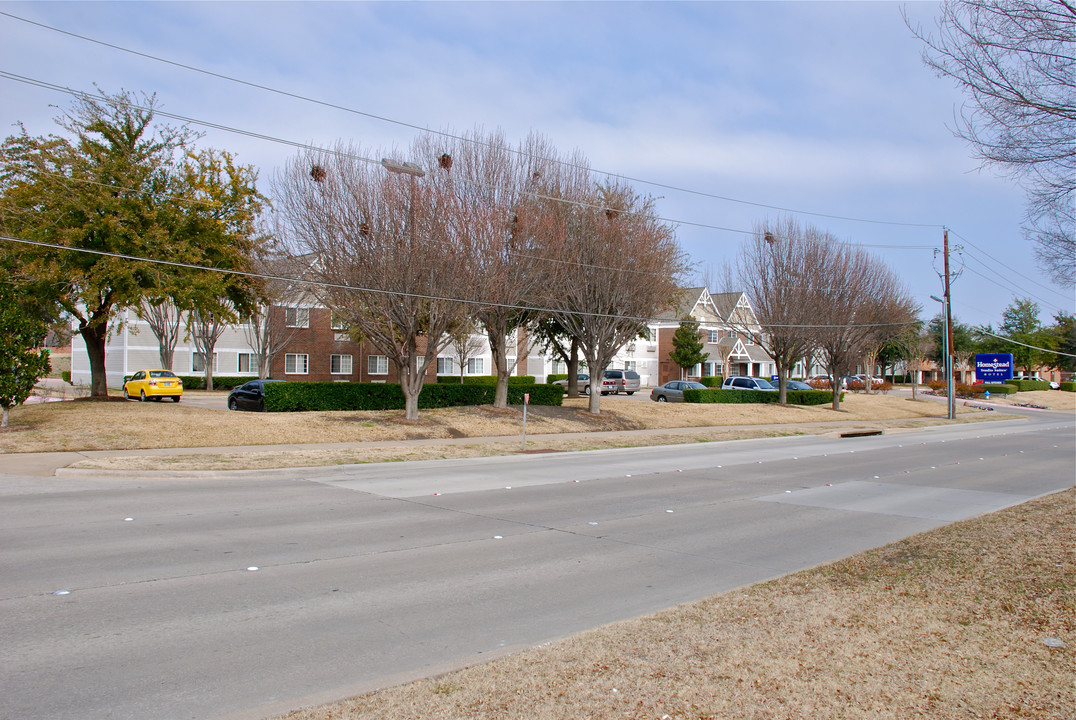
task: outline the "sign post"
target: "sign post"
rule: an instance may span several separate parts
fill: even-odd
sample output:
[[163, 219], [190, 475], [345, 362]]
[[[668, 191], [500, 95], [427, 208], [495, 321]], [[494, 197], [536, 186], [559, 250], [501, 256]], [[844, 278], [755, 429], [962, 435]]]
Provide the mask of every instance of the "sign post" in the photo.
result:
[[523, 443], [522, 446], [522, 450], [526, 452], [526, 434], [527, 414], [527, 410], [529, 402], [529, 393], [524, 393], [523, 415], [522, 438]]

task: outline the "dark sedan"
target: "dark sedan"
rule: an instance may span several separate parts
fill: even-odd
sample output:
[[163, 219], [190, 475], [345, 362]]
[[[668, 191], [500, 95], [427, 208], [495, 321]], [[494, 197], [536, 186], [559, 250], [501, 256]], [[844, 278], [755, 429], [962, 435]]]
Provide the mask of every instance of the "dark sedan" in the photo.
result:
[[228, 397], [227, 406], [229, 410], [247, 410], [265, 412], [264, 397], [264, 383], [280, 382], [282, 381], [269, 379], [265, 380], [258, 379], [248, 382], [232, 390]]
[[651, 400], [658, 402], [683, 402], [683, 391], [689, 389], [706, 389], [708, 387], [698, 382], [690, 381], [670, 381], [661, 386], [654, 388], [651, 392]]

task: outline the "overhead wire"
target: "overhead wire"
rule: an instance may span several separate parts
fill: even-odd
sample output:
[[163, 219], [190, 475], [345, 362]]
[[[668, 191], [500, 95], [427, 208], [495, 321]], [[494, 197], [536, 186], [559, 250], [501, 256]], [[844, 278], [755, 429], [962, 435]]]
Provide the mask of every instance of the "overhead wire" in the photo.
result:
[[[136, 110], [149, 111], [166, 118], [298, 148], [376, 165], [383, 165], [382, 160], [255, 132], [128, 102], [126, 106]], [[99, 100], [96, 96], [79, 90], [6, 71], [0, 69], [0, 77], [67, 94], [80, 99]], [[746, 230], [659, 216], [655, 216], [653, 220], [678, 225], [686, 225], [699, 228], [729, 232], [750, 236], [759, 234], [756, 230]], [[934, 245], [906, 245], [859, 243], [847, 241], [829, 240], [830, 244], [869, 248], [911, 250], [934, 250]], [[536, 199], [562, 203], [584, 208], [604, 210], [605, 206], [531, 192], [525, 194]], [[456, 181], [485, 188], [494, 188], [490, 185], [464, 180]], [[625, 215], [636, 216], [641, 214], [624, 210]]]
[[[331, 289], [446, 302], [538, 312], [565, 314], [575, 316], [629, 320], [648, 323], [658, 321], [663, 318], [626, 315], [596, 312], [572, 311], [539, 306], [499, 302], [367, 287], [258, 272], [208, 266], [185, 262], [86, 248], [78, 248], [65, 245], [4, 235], [0, 235], [0, 240], [37, 247], [60, 250], [186, 269], [267, 280], [271, 280], [322, 287]], [[770, 326], [784, 328], [835, 328], [903, 326], [909, 323], [845, 323], [841, 324], [791, 324]]]
[[[224, 74], [171, 60], [79, 34], [5, 12], [0, 11], [0, 15], [45, 29], [122, 52], [255, 89], [415, 130], [425, 133], [481, 145], [488, 145], [481, 141], [367, 112]], [[592, 169], [596, 173], [610, 177], [686, 194], [733, 203], [790, 213], [853, 222], [905, 227], [938, 228], [944, 227], [937, 223], [914, 223], [847, 216], [809, 211], [741, 199], [597, 169]], [[584, 169], [579, 166], [562, 160], [555, 160], [560, 165], [577, 169]], [[536, 157], [520, 151], [511, 151], [523, 156]]]

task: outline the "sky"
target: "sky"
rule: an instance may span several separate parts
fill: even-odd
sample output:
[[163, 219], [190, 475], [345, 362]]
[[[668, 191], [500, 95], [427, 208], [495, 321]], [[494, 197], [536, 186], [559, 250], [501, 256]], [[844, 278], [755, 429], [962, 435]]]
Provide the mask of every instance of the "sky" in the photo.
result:
[[[260, 172], [259, 188], [270, 195], [272, 177], [298, 150], [287, 142], [329, 146], [341, 138], [392, 155], [425, 129], [444, 132], [500, 129], [514, 142], [534, 131], [548, 137], [561, 152], [581, 151], [597, 171], [629, 177], [640, 192], [655, 196], [658, 214], [676, 225], [678, 241], [699, 269], [717, 278], [758, 222], [787, 215], [865, 247], [899, 276], [927, 319], [940, 311], [943, 228], [950, 229], [953, 316], [966, 324], [998, 326], [1013, 297], [1027, 297], [1039, 304], [1041, 321], [1074, 309], [1073, 289], [1053, 285], [1035, 264], [1033, 246], [1021, 236], [1025, 193], [1011, 178], [979, 166], [968, 145], [950, 131], [966, 98], [952, 81], [938, 78], [921, 60], [922, 45], [903, 18], [930, 28], [938, 12], [937, 3], [842, 2], [0, 2], [0, 72], [74, 89], [155, 93], [165, 112], [266, 137], [192, 125], [205, 133], [198, 146], [228, 149]], [[18, 132], [20, 121], [32, 136], [60, 132], [53, 121], [71, 96], [0, 74], [0, 127], [5, 137]], [[170, 61], [166, 63], [67, 35], [58, 30]]]

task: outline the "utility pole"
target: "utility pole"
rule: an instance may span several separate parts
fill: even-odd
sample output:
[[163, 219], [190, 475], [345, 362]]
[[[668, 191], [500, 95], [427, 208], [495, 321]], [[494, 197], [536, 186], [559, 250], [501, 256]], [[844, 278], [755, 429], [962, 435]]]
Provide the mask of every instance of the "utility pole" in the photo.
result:
[[952, 313], [951, 309], [949, 247], [949, 236], [948, 229], [944, 228], [943, 244], [944, 264], [944, 293], [946, 320], [946, 356], [945, 361], [947, 377], [947, 393], [948, 415], [949, 420], [955, 419], [955, 392], [953, 372], [954, 368], [953, 355]]

